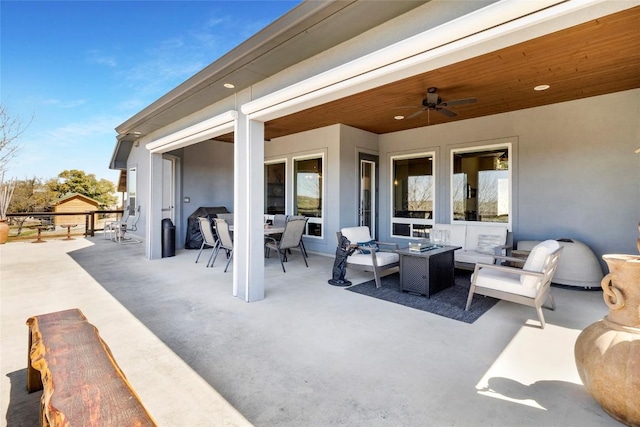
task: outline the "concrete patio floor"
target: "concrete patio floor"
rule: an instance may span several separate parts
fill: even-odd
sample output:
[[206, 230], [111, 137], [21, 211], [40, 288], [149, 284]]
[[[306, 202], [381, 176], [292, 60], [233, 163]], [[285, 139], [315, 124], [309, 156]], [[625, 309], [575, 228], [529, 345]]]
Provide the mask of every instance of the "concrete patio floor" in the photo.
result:
[[[37, 426], [40, 392], [26, 394], [27, 317], [75, 307], [80, 308], [98, 330], [147, 408], [161, 426], [458, 426], [618, 426], [584, 390], [574, 365], [573, 345], [581, 330], [607, 313], [601, 292], [552, 288], [558, 310], [545, 312], [547, 327], [539, 330], [535, 309], [501, 301], [472, 325], [353, 293], [327, 284], [334, 259], [311, 253], [307, 269], [297, 252], [291, 256], [284, 274], [276, 256], [266, 260], [266, 299], [249, 304], [232, 296], [232, 272], [223, 273], [224, 263], [219, 258], [214, 268], [205, 268], [207, 254], [195, 265], [196, 251], [179, 251], [175, 257], [146, 261], [142, 244], [119, 245], [98, 236], [70, 241], [50, 240], [43, 244], [15, 242], [0, 246], [1, 352], [0, 407], [4, 414], [2, 426]], [[372, 274], [349, 271], [346, 276], [355, 283], [372, 279]]]

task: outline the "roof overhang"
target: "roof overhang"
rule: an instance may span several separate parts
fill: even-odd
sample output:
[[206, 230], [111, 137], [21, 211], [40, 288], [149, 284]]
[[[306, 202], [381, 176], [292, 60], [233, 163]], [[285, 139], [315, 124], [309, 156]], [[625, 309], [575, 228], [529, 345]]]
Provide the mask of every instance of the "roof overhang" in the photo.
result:
[[233, 130], [235, 125], [235, 121], [238, 116], [236, 111], [231, 110], [211, 118], [146, 144], [145, 148], [152, 153], [164, 153], [191, 145], [223, 135]]
[[[329, 1], [305, 1], [283, 16], [136, 114], [115, 128], [119, 135], [135, 132], [149, 134], [181, 118], [192, 114], [287, 68], [341, 43], [426, 3], [431, 0], [377, 0], [374, 8], [369, 1], [353, 0], [333, 0]], [[223, 87], [228, 82], [236, 86], [232, 89]]]
[[117, 141], [112, 156], [109, 166], [110, 169], [121, 170], [125, 170], [127, 167], [127, 160], [134, 144], [142, 135], [138, 133], [126, 133], [128, 134], [121, 135], [117, 137]]

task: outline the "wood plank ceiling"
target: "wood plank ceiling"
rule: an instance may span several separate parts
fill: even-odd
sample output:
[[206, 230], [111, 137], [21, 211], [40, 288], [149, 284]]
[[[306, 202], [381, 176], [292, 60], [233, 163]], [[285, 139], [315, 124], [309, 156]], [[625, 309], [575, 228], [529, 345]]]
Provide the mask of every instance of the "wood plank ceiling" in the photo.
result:
[[[380, 134], [474, 118], [632, 89], [640, 87], [640, 6], [615, 14], [442, 68], [405, 79], [280, 118], [265, 123], [265, 138], [270, 139], [339, 123]], [[477, 99], [476, 103], [449, 107], [458, 116], [448, 117], [436, 111], [426, 111], [412, 118], [397, 120], [393, 116], [402, 115], [407, 117], [423, 108], [421, 104], [429, 87], [435, 87], [443, 102], [472, 97]], [[547, 91], [533, 91], [534, 87], [543, 84], [551, 85]], [[216, 139], [233, 142], [232, 133]]]

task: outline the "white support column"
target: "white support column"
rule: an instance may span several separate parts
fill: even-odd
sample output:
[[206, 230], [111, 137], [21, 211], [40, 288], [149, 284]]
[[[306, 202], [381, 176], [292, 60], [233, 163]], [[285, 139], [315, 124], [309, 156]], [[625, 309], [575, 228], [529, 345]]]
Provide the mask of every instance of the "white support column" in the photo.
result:
[[[163, 171], [162, 154], [150, 153], [149, 176], [149, 198], [147, 206], [148, 212], [146, 214], [148, 219], [146, 225], [147, 229], [146, 234], [146, 245], [145, 252], [148, 259], [157, 259], [161, 258], [161, 236], [162, 214], [162, 187]], [[145, 216], [145, 211], [140, 213]]]
[[234, 216], [233, 295], [239, 297], [248, 302], [257, 301], [264, 298], [264, 233], [263, 229], [264, 193], [264, 123], [250, 120], [245, 114], [239, 114], [235, 129], [234, 158]]

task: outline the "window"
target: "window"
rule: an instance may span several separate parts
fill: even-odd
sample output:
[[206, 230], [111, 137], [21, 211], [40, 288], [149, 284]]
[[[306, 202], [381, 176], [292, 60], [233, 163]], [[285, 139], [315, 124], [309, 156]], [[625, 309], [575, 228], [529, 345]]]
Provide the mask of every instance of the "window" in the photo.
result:
[[393, 216], [392, 221], [392, 236], [426, 238], [433, 223], [433, 214], [435, 207], [435, 188], [434, 153], [427, 153], [406, 157], [391, 157], [392, 180], [391, 199]]
[[286, 193], [285, 189], [286, 177], [286, 161], [279, 161], [276, 162], [265, 164], [264, 169], [265, 194], [264, 201], [264, 213], [269, 215], [282, 214], [286, 214]]
[[137, 196], [136, 192], [137, 178], [136, 166], [129, 169], [127, 176], [127, 194], [129, 209], [129, 215], [134, 215], [137, 207], [136, 200]]
[[322, 157], [312, 157], [314, 158], [294, 159], [294, 214], [308, 217], [307, 229], [305, 234], [311, 236], [322, 237], [323, 189], [323, 161]]
[[454, 221], [472, 221], [496, 223], [511, 223], [511, 195], [510, 154], [511, 144], [479, 147], [478, 149], [452, 150], [452, 209]]

